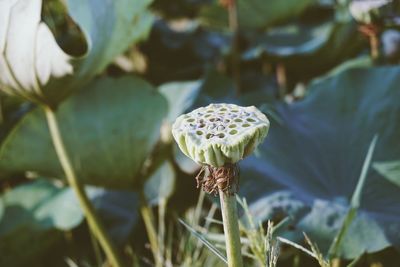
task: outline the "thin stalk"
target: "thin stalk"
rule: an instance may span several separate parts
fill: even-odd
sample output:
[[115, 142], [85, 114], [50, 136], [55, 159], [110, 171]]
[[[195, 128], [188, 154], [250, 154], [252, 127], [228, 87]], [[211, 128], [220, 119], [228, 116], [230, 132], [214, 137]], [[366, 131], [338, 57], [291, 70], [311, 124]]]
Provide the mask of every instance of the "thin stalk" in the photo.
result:
[[287, 75], [285, 65], [282, 63], [278, 63], [276, 69], [276, 74], [277, 80], [279, 87], [279, 95], [282, 100], [285, 96], [287, 92]]
[[359, 30], [369, 39], [370, 51], [371, 58], [374, 60], [378, 59], [380, 55], [378, 54], [380, 53], [379, 48], [379, 29], [376, 25], [370, 24], [366, 24], [368, 25], [363, 25], [359, 27]]
[[371, 56], [373, 60], [377, 60], [379, 57], [379, 39], [376, 33], [372, 33], [369, 37], [370, 46], [371, 52]]
[[168, 227], [167, 235], [166, 248], [165, 256], [166, 266], [169, 267], [173, 267], [172, 259], [173, 241], [173, 226], [172, 222], [169, 222]]
[[101, 266], [103, 261], [102, 258], [101, 252], [101, 248], [100, 248], [96, 238], [92, 232], [90, 230], [90, 239], [92, 244], [93, 250], [94, 253], [97, 266]]
[[159, 249], [158, 238], [156, 229], [155, 224], [154, 215], [151, 209], [148, 205], [144, 204], [142, 204], [140, 208], [141, 215], [143, 219], [147, 234], [149, 239], [150, 245], [155, 262], [155, 266], [157, 267], [161, 267], [162, 265], [161, 257]]
[[228, 267], [243, 267], [243, 261], [241, 253], [241, 247], [239, 227], [238, 220], [237, 212], [236, 197], [228, 192], [224, 192], [220, 189], [219, 192], [221, 207], [226, 245], [227, 258], [228, 262]]
[[86, 193], [83, 186], [78, 179], [65, 147], [54, 110], [49, 107], [44, 107], [44, 109], [46, 116], [52, 141], [58, 157], [69, 184], [77, 196], [81, 207], [84, 213], [91, 231], [96, 237], [104, 251], [111, 265], [115, 267], [122, 267], [123, 264], [116, 249], [96, 213], [95, 210]]
[[199, 225], [200, 223], [200, 218], [203, 205], [205, 197], [205, 192], [202, 190], [200, 190], [199, 198], [198, 199], [195, 210], [193, 218], [192, 225]]
[[[202, 251], [201, 246], [202, 244], [200, 240], [198, 240], [196, 246], [195, 253], [194, 251], [193, 257], [194, 261], [197, 261], [200, 257], [200, 255]], [[208, 213], [206, 218], [213, 218], [217, 209], [218, 208], [216, 204], [213, 203]], [[211, 223], [211, 220], [206, 220], [204, 227], [205, 231], [208, 231]], [[205, 194], [203, 190], [202, 189], [201, 193], [202, 191], [203, 197]]]
[[0, 123], [3, 123], [4, 122], [4, 118], [3, 105], [3, 97], [4, 96], [0, 95]]
[[162, 198], [159, 200], [158, 209], [158, 229], [159, 255], [161, 255], [162, 259], [163, 262], [164, 260], [163, 259], [165, 255], [165, 218], [167, 202], [166, 198]]
[[231, 45], [232, 49], [232, 75], [234, 79], [236, 87], [236, 95], [238, 96], [240, 93], [240, 62], [239, 39], [239, 32], [238, 13], [237, 9], [236, 0], [229, 0], [227, 5], [228, 9], [229, 23], [229, 27], [233, 35], [232, 37], [232, 41]]

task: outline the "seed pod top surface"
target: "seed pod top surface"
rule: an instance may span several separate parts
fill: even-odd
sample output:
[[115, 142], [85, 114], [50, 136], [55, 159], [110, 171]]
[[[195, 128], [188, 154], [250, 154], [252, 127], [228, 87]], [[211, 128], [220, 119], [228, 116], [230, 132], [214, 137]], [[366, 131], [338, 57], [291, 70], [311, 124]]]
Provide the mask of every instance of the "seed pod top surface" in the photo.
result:
[[181, 150], [184, 154], [200, 164], [207, 164], [216, 167], [220, 167], [228, 163], [235, 163], [252, 153], [255, 148], [262, 142], [268, 133], [269, 125], [269, 121], [265, 115], [253, 106], [247, 107], [243, 107], [232, 104], [210, 104], [209, 106], [199, 108], [177, 118], [172, 128], [172, 133]]

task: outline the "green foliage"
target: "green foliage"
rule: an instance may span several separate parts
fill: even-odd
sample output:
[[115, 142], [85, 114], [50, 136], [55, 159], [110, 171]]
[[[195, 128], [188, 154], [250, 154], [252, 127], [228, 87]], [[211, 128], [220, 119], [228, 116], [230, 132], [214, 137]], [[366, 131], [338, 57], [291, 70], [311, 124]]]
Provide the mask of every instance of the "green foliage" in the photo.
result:
[[[283, 64], [289, 74], [306, 79], [322, 73], [334, 66], [338, 63], [356, 54], [362, 47], [364, 42], [357, 30], [356, 24], [349, 20], [344, 21], [336, 19], [321, 22], [309, 23], [293, 23], [273, 28], [265, 34], [258, 35], [251, 48], [246, 51], [242, 57], [246, 60], [252, 60], [257, 59], [261, 56], [268, 58], [270, 62]], [[304, 62], [310, 63], [305, 66]]]
[[[399, 63], [389, 57], [400, 45], [396, 36], [399, 3], [395, 1], [370, 10], [353, 8], [359, 4], [382, 1], [351, 1], [311, 0], [237, 0], [239, 34], [232, 32], [228, 22], [228, 9], [222, 6], [225, 1], [205, 0], [154, 1], [150, 0], [89, 1], [65, 0], [2, 0], [0, 4], [0, 90], [56, 108], [67, 150], [82, 182], [104, 188], [86, 187], [86, 191], [110, 235], [134, 266], [154, 266], [209, 267], [223, 266], [224, 241], [220, 219], [216, 214], [218, 206], [201, 194], [197, 204], [194, 177], [199, 166], [183, 155], [171, 141], [170, 125], [179, 115], [210, 103], [232, 103], [245, 106], [254, 105], [267, 115], [271, 122], [270, 135], [253, 156], [244, 160], [241, 165], [240, 195], [246, 197], [249, 206], [242, 200], [241, 236], [246, 266], [308, 266], [336, 264], [328, 255], [336, 236], [337, 252], [344, 266], [355, 258], [349, 266], [368, 266], [369, 262], [381, 262], [384, 267], [398, 261], [399, 254], [393, 251], [400, 246], [400, 179], [400, 148], [398, 140], [400, 133], [400, 68], [379, 65]], [[64, 178], [48, 132], [48, 127], [42, 110], [19, 99], [0, 95], [0, 266], [47, 266], [49, 257], [58, 257], [60, 266], [104, 266], [102, 255], [95, 261], [86, 226], [80, 228], [83, 216], [73, 193], [58, 180], [26, 180], [25, 173], [38, 177]], [[368, 172], [359, 180], [368, 147], [375, 133], [379, 135]], [[369, 55], [368, 39], [359, 30], [376, 38], [379, 57], [372, 59]], [[240, 78], [235, 75], [231, 56], [239, 58]], [[232, 48], [232, 36], [238, 36], [238, 51]], [[276, 264], [281, 242], [297, 248], [284, 247]], [[148, 82], [128, 73], [138, 71]], [[140, 210], [145, 225], [138, 223]], [[137, 56], [141, 59], [142, 68], [137, 68]], [[188, 224], [182, 227], [177, 218], [181, 218]], [[382, 34], [389, 27], [392, 35]], [[350, 17], [349, 10], [357, 20], [358, 24]], [[234, 94], [240, 84], [240, 95]], [[61, 242], [66, 249], [57, 249]], [[125, 191], [110, 191], [111, 187]]]
[[[346, 214], [341, 226], [334, 239], [330, 246], [328, 253], [329, 259], [333, 259], [338, 257], [338, 249], [342, 246], [344, 238], [346, 237], [349, 229], [357, 213], [361, 203], [361, 196], [365, 185], [366, 179], [371, 163], [376, 144], [378, 139], [378, 135], [375, 135], [370, 145], [364, 162], [362, 168], [361, 173], [354, 191], [351, 198], [350, 203], [350, 207]], [[307, 236], [307, 240], [309, 240]]]
[[176, 175], [172, 164], [167, 161], [160, 166], [156, 171], [146, 182], [143, 189], [144, 194], [146, 198], [147, 203], [151, 206], [155, 206], [159, 204], [162, 199], [166, 199], [170, 198], [174, 190], [175, 184]]
[[163, 94], [168, 101], [169, 107], [168, 122], [172, 124], [177, 117], [182, 114], [190, 107], [191, 107], [198, 94], [201, 87], [201, 81], [194, 81], [192, 82], [172, 82], [161, 85], [159, 88], [160, 93]]
[[[249, 198], [250, 202], [255, 204], [253, 211], [259, 213], [259, 218], [264, 220], [282, 212], [294, 217], [299, 228], [310, 236], [324, 253], [340, 227], [348, 208], [351, 197], [356, 185], [368, 144], [375, 133], [379, 133], [381, 138], [377, 144], [374, 159], [381, 161], [399, 154], [399, 144], [396, 137], [400, 132], [400, 108], [398, 100], [399, 92], [396, 86], [400, 71], [398, 67], [351, 70], [313, 84], [308, 89], [309, 93], [305, 100], [289, 105], [282, 104], [275, 107], [280, 122], [271, 121], [271, 131], [269, 137], [259, 150], [259, 157], [243, 161], [242, 176], [245, 180], [242, 193]], [[369, 172], [366, 178], [365, 186], [361, 194], [361, 204], [357, 215], [348, 231], [352, 235], [345, 238], [338, 253], [343, 257], [353, 258], [366, 251], [371, 252], [379, 250], [392, 244], [396, 245], [400, 243], [400, 236], [396, 233], [400, 226], [398, 209], [391, 204], [398, 202], [399, 190], [375, 172]], [[265, 207], [258, 211], [256, 207]]]
[[179, 219], [179, 222], [192, 234], [199, 240], [215, 255], [226, 264], [228, 263], [226, 257], [211, 243], [200, 233], [199, 233], [189, 225], [185, 222], [183, 220]]
[[[83, 90], [66, 101], [57, 112], [68, 150], [72, 156], [78, 176], [84, 183], [114, 188], [132, 188], [139, 183], [137, 176], [142, 163], [153, 148], [159, 137], [159, 130], [162, 119], [166, 116], [167, 106], [166, 100], [150, 85], [139, 78], [127, 76], [119, 79], [103, 78], [94, 81]], [[62, 177], [63, 175], [49, 135], [45, 118], [41, 110], [37, 109], [25, 115], [2, 144], [0, 155], [1, 160], [0, 167], [3, 171], [12, 172], [28, 170], [35, 171], [48, 177]], [[31, 153], [36, 154], [33, 158]]]
[[0, 266], [25, 266], [30, 263], [41, 254], [46, 253], [54, 245], [62, 239], [61, 232], [53, 229], [65, 230], [69, 230], [77, 226], [83, 219], [83, 214], [70, 188], [58, 187], [48, 181], [42, 180], [29, 183], [19, 186], [5, 193], [1, 196], [1, 200], [4, 206], [4, 216], [0, 220], [0, 246], [2, 253], [0, 260]]
[[374, 163], [373, 167], [384, 177], [393, 183], [398, 186], [400, 186], [400, 161], [396, 161], [378, 162]]
[[[278, 23], [284, 22], [298, 16], [308, 7], [317, 2], [316, 0], [272, 0], [268, 1], [260, 0], [239, 0], [237, 1], [238, 18], [240, 27], [247, 28], [265, 28]], [[205, 6], [201, 12], [200, 17], [201, 21], [208, 26], [222, 28], [228, 26], [228, 10], [216, 1], [211, 5]]]
[[258, 262], [259, 266], [276, 267], [278, 259], [280, 250], [280, 246], [279, 241], [275, 238], [276, 232], [279, 226], [274, 227], [272, 222], [268, 220], [267, 230], [265, 231], [260, 221], [258, 226], [256, 224], [245, 199], [237, 198], [237, 201], [243, 209], [244, 214], [240, 221], [245, 222], [241, 225], [245, 236], [248, 240], [248, 246], [244, 246], [244, 248], [249, 250], [251, 250], [244, 255], [251, 255], [256, 262]]
[[9, 232], [18, 231], [19, 227], [30, 227], [44, 230], [54, 228], [65, 230], [69, 230], [75, 227], [82, 221], [83, 217], [82, 212], [70, 188], [58, 187], [50, 182], [43, 180], [39, 180], [26, 184], [22, 185], [12, 190], [8, 191], [1, 197], [4, 204], [4, 217], [1, 221], [0, 234], [5, 234]]

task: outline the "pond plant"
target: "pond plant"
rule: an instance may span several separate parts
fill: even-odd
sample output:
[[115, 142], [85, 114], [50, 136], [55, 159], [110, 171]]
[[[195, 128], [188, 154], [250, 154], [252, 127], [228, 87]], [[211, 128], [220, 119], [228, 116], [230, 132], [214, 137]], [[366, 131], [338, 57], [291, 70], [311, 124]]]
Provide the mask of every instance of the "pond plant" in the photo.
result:
[[210, 105], [196, 109], [189, 113], [179, 116], [173, 125], [172, 132], [175, 139], [183, 153], [202, 166], [200, 171], [196, 178], [198, 188], [202, 188], [205, 192], [219, 196], [220, 200], [226, 244], [228, 267], [243, 267], [236, 201], [235, 193], [237, 193], [239, 180], [239, 172], [238, 161], [251, 154], [267, 135], [269, 127], [269, 121], [265, 115], [253, 106], [247, 107], [242, 107], [232, 104], [210, 104]]
[[400, 55], [400, 0], [146, 0], [92, 1], [70, 0], [0, 0], [0, 266], [14, 267], [69, 266], [197, 267], [254, 266], [268, 267], [357, 266], [397, 266], [400, 261], [400, 98]]

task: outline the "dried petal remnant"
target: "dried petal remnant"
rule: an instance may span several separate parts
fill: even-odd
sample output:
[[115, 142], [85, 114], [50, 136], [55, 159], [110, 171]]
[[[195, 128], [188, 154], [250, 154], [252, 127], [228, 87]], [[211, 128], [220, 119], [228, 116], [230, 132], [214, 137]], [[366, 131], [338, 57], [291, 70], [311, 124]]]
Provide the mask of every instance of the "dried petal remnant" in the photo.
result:
[[269, 121], [265, 115], [253, 106], [247, 107], [242, 107], [232, 104], [212, 104], [208, 106], [199, 108], [187, 114], [178, 117], [173, 126], [172, 132], [174, 137], [183, 153], [198, 163], [203, 164], [210, 165], [214, 167], [221, 167], [227, 164], [233, 164], [250, 154], [258, 144], [262, 142], [268, 133], [269, 125]]
[[201, 188], [207, 193], [211, 194], [218, 195], [219, 191], [220, 190], [229, 194], [232, 195], [236, 193], [238, 189], [239, 175], [239, 169], [237, 164], [227, 164], [222, 167], [213, 167], [208, 165], [204, 165], [199, 173], [196, 177], [197, 184], [197, 188]]

